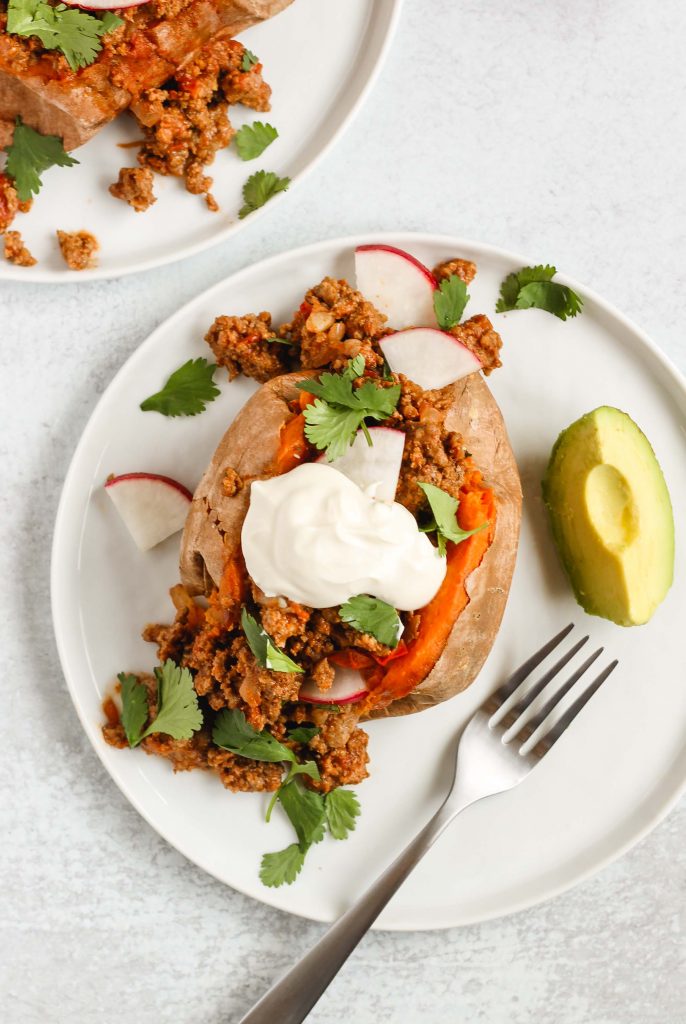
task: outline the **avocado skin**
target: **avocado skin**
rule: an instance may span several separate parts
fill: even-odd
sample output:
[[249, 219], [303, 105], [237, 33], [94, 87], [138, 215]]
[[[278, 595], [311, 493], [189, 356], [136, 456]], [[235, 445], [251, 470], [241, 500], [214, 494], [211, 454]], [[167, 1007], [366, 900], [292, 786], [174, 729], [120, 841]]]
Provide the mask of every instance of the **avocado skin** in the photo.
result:
[[[578, 603], [587, 613], [608, 619], [622, 626], [640, 625], [648, 621], [668, 591], [673, 579], [674, 553], [674, 527], [671, 501], [661, 468], [648, 439], [628, 414], [611, 406], [601, 406], [581, 417], [560, 433], [554, 445], [542, 483], [542, 494], [557, 551]], [[624, 467], [635, 477], [635, 466], [642, 460], [647, 468], [642, 482], [649, 489], [656, 521], [660, 520], [659, 549], [655, 550], [655, 539], [641, 534], [642, 517], [637, 515], [637, 535], [628, 541], [624, 550], [609, 543], [605, 549], [596, 524], [588, 528], [584, 544], [578, 542], [578, 533], [572, 544], [564, 528], [575, 518], [574, 505], [582, 510], [576, 521], [588, 518], [584, 492], [588, 475], [593, 468], [606, 465], [602, 458], [603, 435], [609, 425], [623, 431], [629, 440]], [[633, 545], [635, 551], [650, 542], [649, 577], [644, 571], [631, 579], [631, 564], [625, 552]], [[581, 464], [581, 472], [570, 482], [572, 490], [564, 495], [564, 464], [568, 452]], [[594, 550], [601, 555], [596, 566], [601, 569], [600, 577], [593, 579], [593, 560], [588, 558]], [[641, 607], [641, 597], [652, 588], [651, 599]], [[637, 494], [639, 507], [645, 491], [638, 488], [630, 494]], [[608, 599], [608, 583], [615, 584], [616, 593]]]

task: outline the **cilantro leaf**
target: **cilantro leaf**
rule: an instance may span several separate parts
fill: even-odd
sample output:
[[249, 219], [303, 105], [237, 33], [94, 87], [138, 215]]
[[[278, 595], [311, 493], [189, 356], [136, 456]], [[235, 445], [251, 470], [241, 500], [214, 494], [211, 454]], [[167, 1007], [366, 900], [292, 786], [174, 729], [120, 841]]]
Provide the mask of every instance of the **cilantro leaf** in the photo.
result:
[[301, 850], [305, 853], [310, 846], [321, 841], [324, 837], [325, 823], [325, 807], [324, 798], [321, 794], [306, 788], [294, 780], [282, 786], [278, 798], [296, 833]]
[[287, 737], [290, 741], [302, 744], [308, 744], [314, 737], [320, 733], [320, 728], [315, 726], [297, 726], [287, 732]]
[[265, 730], [258, 732], [249, 725], [242, 711], [235, 709], [222, 709], [216, 717], [212, 733], [213, 743], [237, 755], [256, 760], [274, 763], [283, 762], [297, 762], [292, 750], [281, 743]]
[[193, 682], [193, 677], [188, 669], [179, 667], [173, 660], [168, 659], [161, 668], [155, 668], [154, 672], [158, 685], [156, 717], [142, 734], [140, 739], [155, 733], [163, 733], [175, 739], [188, 739], [202, 727], [203, 719]]
[[393, 648], [397, 646], [402, 630], [402, 624], [396, 609], [389, 604], [377, 598], [366, 595], [356, 595], [339, 607], [339, 614], [342, 620], [361, 632], [369, 634], [387, 647]]
[[118, 676], [121, 686], [122, 707], [121, 720], [129, 745], [133, 747], [137, 745], [142, 737], [142, 732], [149, 713], [146, 687], [140, 683], [135, 675], [131, 674], [119, 673]]
[[296, 343], [290, 340], [274, 336], [264, 340], [268, 343], [276, 343], [284, 345], [292, 346]]
[[351, 790], [337, 788], [328, 793], [325, 798], [325, 810], [329, 831], [334, 839], [341, 840], [348, 838], [349, 832], [355, 829], [356, 819], [360, 813], [359, 801], [356, 794]]
[[302, 673], [303, 669], [299, 666], [282, 651], [276, 647], [270, 637], [244, 607], [241, 616], [241, 624], [251, 650], [256, 659], [261, 666], [276, 672]]
[[278, 887], [284, 884], [292, 884], [295, 880], [303, 867], [305, 856], [298, 843], [293, 843], [283, 850], [263, 855], [259, 877], [263, 884], [269, 887]]
[[365, 419], [383, 420], [391, 416], [397, 405], [401, 389], [399, 383], [388, 387], [378, 386], [373, 380], [365, 380], [359, 388], [354, 388], [353, 383], [364, 373], [365, 361], [361, 355], [350, 361], [342, 373], [323, 373], [317, 382], [310, 380], [299, 382], [296, 387], [317, 397], [304, 411], [306, 437], [318, 450], [327, 450], [327, 460], [332, 461], [343, 454], [353, 441], [359, 428], [365, 429]]
[[260, 156], [269, 145], [278, 138], [278, 131], [270, 124], [257, 121], [250, 125], [245, 125], [237, 132], [235, 141], [238, 152], [242, 160], [247, 161], [255, 159]]
[[489, 524], [487, 523], [468, 531], [464, 531], [459, 527], [456, 516], [459, 505], [458, 500], [435, 485], [418, 481], [418, 485], [424, 492], [428, 500], [433, 516], [433, 521], [422, 528], [422, 532], [430, 532], [437, 531], [437, 538], [440, 555], [446, 555], [446, 540], [458, 544], [470, 536], [484, 529]]
[[452, 274], [441, 282], [438, 289], [434, 291], [433, 305], [439, 327], [447, 331], [459, 323], [467, 303], [470, 297], [468, 293], [466, 284], [456, 274]]
[[291, 179], [287, 177], [279, 177], [274, 173], [261, 170], [251, 175], [245, 183], [242, 190], [244, 203], [239, 212], [239, 219], [243, 219], [252, 212], [261, 207], [278, 193], [288, 189]]
[[24, 36], [36, 36], [47, 50], [60, 49], [73, 72], [92, 63], [102, 48], [100, 37], [123, 24], [123, 20], [111, 12], [101, 19], [83, 11], [61, 3], [53, 6], [41, 0], [9, 0], [7, 11], [7, 32]]
[[70, 167], [80, 162], [65, 152], [61, 138], [51, 135], [42, 135], [26, 125], [17, 116], [12, 143], [4, 149], [7, 154], [6, 172], [14, 181], [18, 197], [23, 202], [30, 200], [33, 195], [38, 194], [42, 185], [40, 175], [52, 166]]
[[569, 317], [575, 317], [582, 309], [584, 300], [570, 288], [551, 280], [557, 272], [555, 266], [539, 265], [534, 267], [526, 267], [507, 276], [502, 283], [499, 298], [496, 304], [496, 312], [503, 312], [516, 309], [539, 308], [556, 316], [564, 321]]
[[259, 58], [252, 52], [245, 47], [241, 63], [241, 69], [243, 72], [247, 72], [251, 70], [253, 66], [259, 63]]
[[144, 411], [155, 411], [167, 416], [193, 416], [204, 411], [207, 404], [213, 401], [221, 393], [214, 383], [213, 375], [217, 365], [209, 363], [204, 357], [188, 361], [171, 374], [163, 388], [143, 401], [139, 407]]

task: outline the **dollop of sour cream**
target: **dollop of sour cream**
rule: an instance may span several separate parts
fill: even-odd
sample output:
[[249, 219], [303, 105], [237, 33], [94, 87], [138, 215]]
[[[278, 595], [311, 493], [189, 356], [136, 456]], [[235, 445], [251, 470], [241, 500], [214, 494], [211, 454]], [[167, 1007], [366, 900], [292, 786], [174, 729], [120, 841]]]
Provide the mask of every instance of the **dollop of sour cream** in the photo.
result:
[[420, 532], [412, 514], [401, 504], [377, 501], [337, 470], [325, 464], [308, 463], [268, 480], [252, 482], [249, 508], [242, 529], [242, 547], [248, 573], [267, 596], [282, 596], [316, 609], [340, 605], [356, 594], [367, 594], [383, 600], [399, 610], [412, 610], [423, 607], [435, 596], [446, 574], [446, 563], [425, 534]]

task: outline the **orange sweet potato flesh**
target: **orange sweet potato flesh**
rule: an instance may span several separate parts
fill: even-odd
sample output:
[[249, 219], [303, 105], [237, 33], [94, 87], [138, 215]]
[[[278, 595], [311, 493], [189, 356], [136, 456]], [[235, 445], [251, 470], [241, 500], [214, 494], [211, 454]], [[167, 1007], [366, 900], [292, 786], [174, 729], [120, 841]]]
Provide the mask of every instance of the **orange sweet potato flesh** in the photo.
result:
[[441, 656], [456, 620], [469, 602], [466, 584], [471, 573], [480, 566], [494, 538], [497, 512], [494, 493], [483, 485], [479, 472], [471, 474], [461, 492], [457, 520], [463, 531], [485, 527], [458, 544], [448, 543], [446, 576], [437, 594], [420, 613], [420, 624], [417, 636], [404, 655], [388, 662], [388, 667], [372, 668], [363, 673], [370, 690], [363, 707], [364, 714], [385, 708], [394, 701], [407, 696], [426, 678]]

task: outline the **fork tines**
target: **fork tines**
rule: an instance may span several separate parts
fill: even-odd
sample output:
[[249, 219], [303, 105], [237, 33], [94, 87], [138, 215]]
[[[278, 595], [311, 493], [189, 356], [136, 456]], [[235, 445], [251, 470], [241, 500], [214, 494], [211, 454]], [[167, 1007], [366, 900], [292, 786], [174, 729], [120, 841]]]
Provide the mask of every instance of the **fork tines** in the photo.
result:
[[[581, 693], [553, 725], [551, 716], [553, 711], [603, 652], [602, 646], [594, 652], [559, 685], [554, 682], [557, 676], [587, 642], [589, 637], [585, 636], [574, 644], [565, 654], [532, 685], [528, 684], [529, 676], [562, 642], [575, 626], [570, 623], [524, 663], [484, 704], [484, 711], [490, 715], [489, 727], [497, 728], [501, 735], [513, 730], [512, 739], [520, 749], [540, 728], [543, 734], [530, 753], [540, 758], [552, 747], [618, 664], [617, 660], [612, 661]], [[539, 709], [518, 728], [518, 724], [541, 693], [547, 698]], [[547, 720], [552, 724], [548, 730], [543, 730]]]

